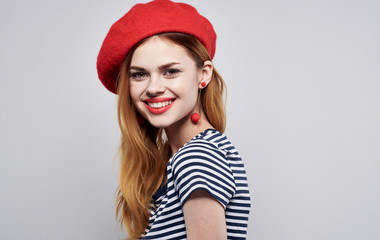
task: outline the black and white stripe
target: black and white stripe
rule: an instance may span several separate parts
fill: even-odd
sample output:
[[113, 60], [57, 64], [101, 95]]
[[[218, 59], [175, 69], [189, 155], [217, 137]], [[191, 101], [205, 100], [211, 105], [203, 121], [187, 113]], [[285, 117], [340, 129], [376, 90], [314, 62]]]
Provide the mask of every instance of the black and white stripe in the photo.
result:
[[148, 226], [142, 239], [186, 239], [186, 231], [182, 207], [186, 200], [192, 192], [198, 189], [206, 189], [216, 200], [220, 202], [225, 209], [226, 222], [228, 239], [246, 239], [247, 235], [247, 231], [248, 217], [251, 205], [245, 169], [241, 158], [235, 148], [226, 137], [225, 135], [213, 129], [208, 129], [199, 134], [187, 143], [169, 160], [167, 168], [167, 184], [157, 191], [155, 195]]

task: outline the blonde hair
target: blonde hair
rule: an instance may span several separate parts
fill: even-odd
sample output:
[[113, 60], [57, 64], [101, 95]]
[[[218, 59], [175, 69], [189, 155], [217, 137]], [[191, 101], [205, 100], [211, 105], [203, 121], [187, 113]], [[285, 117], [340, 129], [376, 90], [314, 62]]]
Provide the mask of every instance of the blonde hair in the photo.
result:
[[[166, 169], [167, 163], [172, 153], [167, 142], [163, 136], [163, 129], [155, 128], [140, 115], [131, 100], [129, 89], [129, 68], [134, 50], [146, 40], [143, 40], [135, 45], [126, 58], [124, 63], [121, 68], [117, 81], [118, 91], [119, 96], [118, 101], [118, 119], [121, 132], [121, 140], [119, 152], [120, 156], [119, 185], [117, 192], [116, 216], [121, 225], [125, 226], [128, 233], [128, 239], [137, 239], [141, 237], [148, 224], [152, 201], [152, 197], [155, 193], [166, 180]], [[212, 78], [208, 85], [201, 93], [201, 102], [205, 115], [213, 127], [219, 131], [224, 132], [226, 123], [224, 98], [225, 86], [224, 81], [214, 68]], [[198, 41], [195, 37], [181, 33], [163, 33], [155, 36], [166, 39], [184, 47], [193, 58], [200, 69], [204, 62], [211, 59], [204, 45]]]

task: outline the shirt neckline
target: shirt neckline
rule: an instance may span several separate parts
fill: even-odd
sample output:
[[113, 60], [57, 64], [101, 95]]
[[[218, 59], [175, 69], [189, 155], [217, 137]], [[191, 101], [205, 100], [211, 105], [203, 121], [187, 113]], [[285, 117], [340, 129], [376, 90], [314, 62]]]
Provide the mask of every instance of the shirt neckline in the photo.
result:
[[183, 148], [196, 139], [197, 139], [208, 134], [210, 132], [217, 132], [219, 131], [213, 128], [207, 128], [196, 135], [191, 139], [187, 142], [174, 153], [170, 159], [171, 159]]

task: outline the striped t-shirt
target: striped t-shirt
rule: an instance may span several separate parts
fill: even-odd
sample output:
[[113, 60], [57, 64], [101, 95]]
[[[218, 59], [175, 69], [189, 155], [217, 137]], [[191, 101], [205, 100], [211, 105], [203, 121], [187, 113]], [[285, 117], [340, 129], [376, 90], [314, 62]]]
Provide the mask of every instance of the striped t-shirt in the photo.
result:
[[186, 229], [182, 207], [189, 196], [192, 192], [198, 189], [205, 189], [224, 207], [225, 213], [228, 239], [246, 239], [247, 235], [247, 231], [248, 217], [250, 209], [250, 198], [245, 169], [241, 158], [235, 148], [225, 135], [214, 129], [207, 129], [196, 136], [179, 149], [172, 157], [169, 161], [167, 167], [167, 183], [154, 194], [152, 208], [148, 225], [141, 239], [186, 239]]

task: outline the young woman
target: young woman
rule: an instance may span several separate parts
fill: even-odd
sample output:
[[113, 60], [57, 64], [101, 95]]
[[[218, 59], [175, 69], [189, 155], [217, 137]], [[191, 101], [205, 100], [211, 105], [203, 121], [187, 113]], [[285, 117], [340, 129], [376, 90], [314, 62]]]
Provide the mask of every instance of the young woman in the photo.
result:
[[130, 239], [246, 239], [250, 200], [245, 170], [242, 160], [234, 147], [222, 132], [225, 128], [225, 115], [223, 99], [224, 82], [213, 66], [212, 59], [215, 53], [216, 34], [210, 22], [189, 5], [165, 0], [157, 0], [144, 4], [137, 4], [111, 27], [100, 50], [97, 63], [99, 78], [107, 89], [119, 95], [118, 102], [118, 114], [121, 133], [119, 184], [117, 199], [117, 213], [119, 220], [126, 228]]

